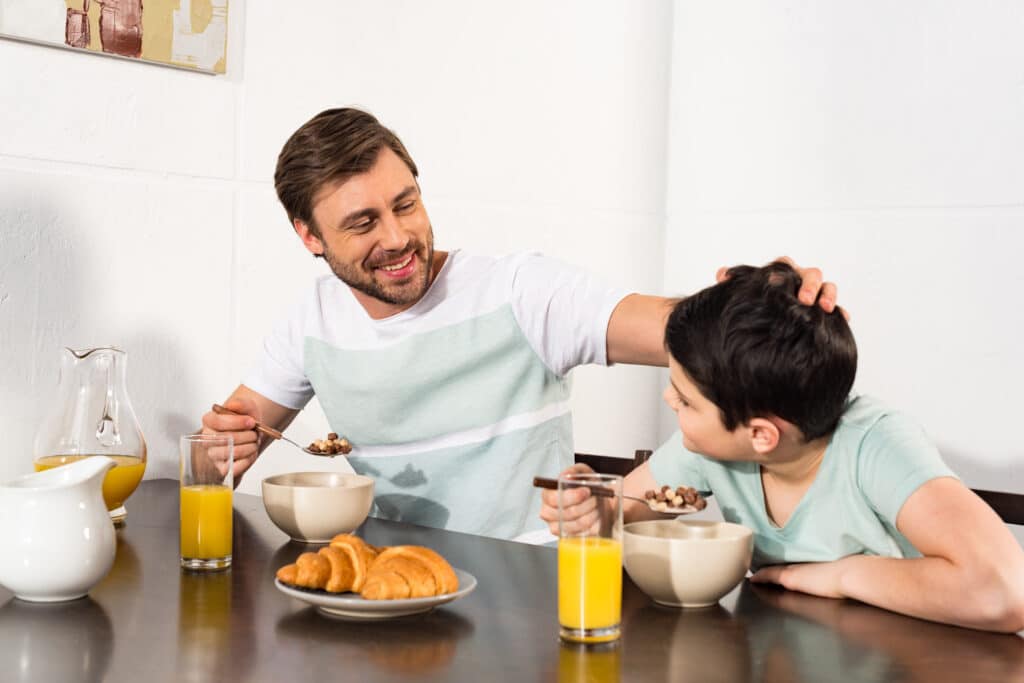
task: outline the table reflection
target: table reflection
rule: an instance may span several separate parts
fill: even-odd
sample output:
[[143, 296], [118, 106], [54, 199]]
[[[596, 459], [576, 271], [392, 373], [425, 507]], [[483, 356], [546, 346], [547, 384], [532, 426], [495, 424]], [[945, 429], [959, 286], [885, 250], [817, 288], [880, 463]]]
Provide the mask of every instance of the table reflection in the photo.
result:
[[180, 670], [186, 680], [227, 680], [230, 657], [232, 574], [228, 571], [204, 573], [182, 571], [180, 575], [178, 625], [178, 654]]
[[749, 640], [745, 623], [718, 604], [707, 608], [689, 609], [659, 606], [651, 601], [637, 591], [628, 593], [632, 598], [624, 601], [624, 611], [628, 609], [628, 618], [623, 631], [623, 643], [626, 668], [641, 670], [651, 662], [664, 662], [664, 668], [672, 681], [748, 681], [751, 667]]
[[104, 609], [90, 598], [86, 597], [71, 602], [49, 603], [31, 603], [12, 598], [0, 607], [0, 670], [4, 681], [18, 682], [59, 681], [66, 683], [85, 683], [104, 680], [110, 661], [113, 645], [113, 630], [111, 621]]
[[378, 622], [363, 621], [351, 622], [323, 615], [314, 608], [309, 607], [280, 618], [275, 629], [279, 638], [292, 639], [300, 643], [336, 647], [343, 646], [346, 652], [340, 657], [347, 657], [355, 653], [362, 662], [366, 662], [380, 670], [409, 677], [434, 675], [447, 669], [455, 656], [459, 641], [472, 635], [474, 629], [472, 623], [456, 613], [441, 609], [425, 614]]
[[116, 548], [116, 560], [100, 589], [105, 590], [108, 586], [116, 586], [117, 590], [123, 593], [133, 593], [140, 590], [142, 573], [139, 557], [132, 543], [124, 538], [120, 531], [117, 535]]
[[578, 643], [561, 642], [558, 661], [558, 683], [620, 683], [622, 676], [622, 643], [616, 642], [589, 645]]
[[840, 681], [852, 683], [883, 680], [918, 681], [952, 680], [993, 681], [1024, 680], [1024, 640], [1016, 635], [994, 634], [938, 624], [908, 617], [850, 600], [827, 600], [771, 586], [744, 584], [734, 612], [746, 623], [755, 669], [751, 681]]
[[969, 680], [973, 682], [1024, 680], [1024, 638], [948, 626], [911, 618], [851, 600], [828, 600], [778, 588], [743, 582], [731, 611], [720, 605], [702, 609], [677, 609], [655, 605], [630, 583], [623, 595], [624, 628], [621, 646], [621, 675], [593, 658], [573, 660], [560, 652], [560, 681], [625, 681], [657, 661], [666, 679], [681, 682], [706, 680], [801, 683], [901, 681]]
[[[196, 681], [245, 680], [251, 668], [251, 658], [237, 657], [237, 652], [249, 646], [254, 637], [254, 595], [258, 592], [255, 585], [258, 574], [243, 571], [238, 566], [218, 571], [197, 571], [179, 570], [178, 591], [177, 653], [177, 680]], [[266, 552], [250, 524], [243, 516], [235, 513], [233, 524], [233, 546], [237, 549], [250, 546], [250, 551]]]

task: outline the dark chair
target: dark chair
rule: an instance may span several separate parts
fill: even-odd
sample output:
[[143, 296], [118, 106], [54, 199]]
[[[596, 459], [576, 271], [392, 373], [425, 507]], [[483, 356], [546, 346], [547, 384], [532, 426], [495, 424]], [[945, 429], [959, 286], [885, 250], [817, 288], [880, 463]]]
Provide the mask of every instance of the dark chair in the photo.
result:
[[596, 472], [606, 474], [614, 474], [624, 476], [647, 460], [653, 453], [649, 450], [636, 450], [633, 459], [580, 453], [575, 453], [575, 462], [586, 464]]
[[[1024, 525], [1024, 494], [1020, 494], [976, 489], [971, 489], [994, 510], [1005, 523], [1016, 525]], [[586, 464], [599, 473], [625, 475], [644, 462], [651, 456], [652, 450], [636, 450], [633, 459], [581, 453], [575, 453], [575, 461]]]
[[1020, 494], [973, 489], [972, 490], [981, 498], [998, 514], [1006, 524], [1024, 525], [1024, 494]]

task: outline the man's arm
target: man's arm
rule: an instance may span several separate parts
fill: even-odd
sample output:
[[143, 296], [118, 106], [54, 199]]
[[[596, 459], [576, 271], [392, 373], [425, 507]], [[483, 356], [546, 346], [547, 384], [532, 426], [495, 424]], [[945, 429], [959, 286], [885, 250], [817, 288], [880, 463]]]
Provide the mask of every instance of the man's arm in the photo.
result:
[[923, 557], [906, 559], [855, 555], [832, 562], [765, 567], [752, 576], [751, 581], [777, 583], [787, 588], [827, 597], [847, 597], [911, 616], [983, 630], [1014, 632], [1024, 629], [1024, 552], [1002, 521], [983, 501], [956, 479], [944, 477], [928, 481], [916, 490], [903, 505], [896, 520], [899, 531], [922, 553]]
[[668, 367], [668, 355], [664, 345], [664, 336], [667, 319], [673, 307], [678, 300], [638, 294], [631, 294], [620, 301], [613, 311], [608, 323], [607, 336], [607, 358], [609, 364], [616, 363], [635, 364]]
[[254, 428], [256, 421], [280, 431], [284, 430], [292, 421], [299, 411], [279, 404], [273, 401], [244, 385], [240, 385], [222, 405], [241, 415], [222, 415], [211, 411], [204, 414], [202, 420], [202, 433], [225, 433], [234, 437], [234, 485], [238, 485], [244, 472], [250, 468], [260, 453], [270, 444], [271, 440], [266, 438], [260, 439]]

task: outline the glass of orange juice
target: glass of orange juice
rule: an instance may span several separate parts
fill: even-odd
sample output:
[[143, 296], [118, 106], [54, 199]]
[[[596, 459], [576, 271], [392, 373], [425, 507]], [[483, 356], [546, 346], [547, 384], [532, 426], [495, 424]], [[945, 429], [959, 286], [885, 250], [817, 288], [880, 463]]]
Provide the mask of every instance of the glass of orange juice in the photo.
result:
[[222, 435], [197, 434], [182, 436], [180, 440], [180, 561], [182, 567], [192, 570], [218, 570], [230, 567], [232, 559], [232, 541], [233, 437]]
[[[558, 478], [559, 539], [558, 545], [559, 607], [560, 635], [563, 640], [584, 643], [603, 643], [617, 640], [620, 635], [622, 576], [622, 477], [617, 475], [571, 473]], [[578, 500], [580, 486], [589, 489], [591, 495], [580, 504]]]

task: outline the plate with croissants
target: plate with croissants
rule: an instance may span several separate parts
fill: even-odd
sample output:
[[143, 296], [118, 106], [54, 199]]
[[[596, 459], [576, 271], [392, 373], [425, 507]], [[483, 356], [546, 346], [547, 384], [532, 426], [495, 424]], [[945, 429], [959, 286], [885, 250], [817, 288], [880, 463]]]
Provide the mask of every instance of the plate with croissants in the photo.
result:
[[294, 563], [283, 566], [276, 573], [275, 586], [285, 594], [313, 605], [320, 611], [332, 616], [355, 620], [379, 620], [422, 613], [465, 596], [475, 589], [477, 581], [470, 573], [452, 567], [440, 554], [424, 546], [408, 545], [377, 547], [352, 534], [339, 534], [332, 539], [329, 545], [314, 552], [301, 553]]

